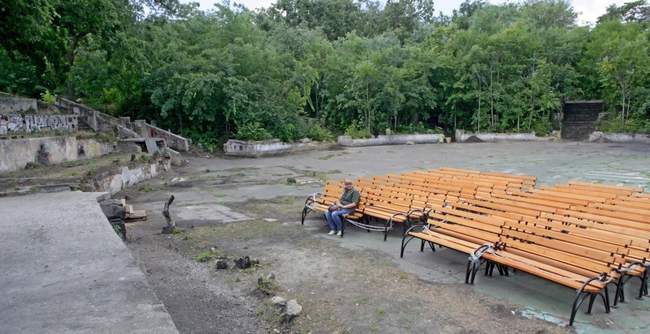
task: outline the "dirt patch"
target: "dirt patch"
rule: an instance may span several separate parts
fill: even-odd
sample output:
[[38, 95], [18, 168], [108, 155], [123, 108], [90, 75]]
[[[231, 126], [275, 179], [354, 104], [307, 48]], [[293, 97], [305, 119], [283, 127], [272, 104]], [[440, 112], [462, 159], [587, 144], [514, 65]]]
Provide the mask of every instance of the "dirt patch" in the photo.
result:
[[[160, 297], [166, 304], [181, 332], [198, 332], [217, 329], [204, 323], [209, 317], [212, 324], [217, 319], [223, 320], [219, 329], [234, 333], [270, 331], [304, 333], [398, 333], [404, 332], [471, 333], [485, 332], [562, 333], [568, 330], [542, 321], [530, 320], [517, 316], [514, 307], [474, 293], [471, 288], [463, 284], [431, 284], [400, 270], [382, 252], [370, 250], [351, 250], [340, 247], [336, 239], [323, 238], [320, 232], [301, 227], [298, 223], [269, 222], [260, 220], [196, 227], [174, 236], [146, 235], [152, 232], [139, 226], [132, 236], [137, 239], [128, 246], [136, 253]], [[269, 304], [268, 298], [255, 293], [258, 278], [272, 273], [277, 278], [277, 293], [286, 298], [296, 299], [303, 305], [303, 313], [288, 326], [279, 320], [277, 311]], [[246, 255], [259, 261], [259, 265], [246, 270], [233, 269], [215, 270], [213, 258], [201, 263], [195, 260], [210, 248], [219, 256], [231, 259]], [[275, 207], [277, 214], [296, 208], [296, 199], [280, 198], [271, 203], [246, 203], [248, 209], [266, 212]], [[256, 327], [241, 327], [239, 320], [245, 320]], [[227, 306], [214, 308], [217, 302]]]

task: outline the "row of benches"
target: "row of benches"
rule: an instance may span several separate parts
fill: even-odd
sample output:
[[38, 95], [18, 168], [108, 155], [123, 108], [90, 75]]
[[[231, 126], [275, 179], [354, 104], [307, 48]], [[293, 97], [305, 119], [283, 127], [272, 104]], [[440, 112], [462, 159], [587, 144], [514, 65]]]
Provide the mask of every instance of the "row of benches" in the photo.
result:
[[[596, 298], [601, 296], [607, 313], [610, 309], [608, 286], [615, 285], [614, 306], [619, 300], [624, 301], [624, 285], [630, 279], [635, 277], [641, 280], [640, 296], [647, 295], [647, 272], [650, 253], [650, 197], [637, 188], [606, 186], [575, 182], [557, 186], [535, 188], [535, 177], [450, 169], [433, 170], [363, 178], [356, 181], [356, 188], [361, 192], [361, 200], [356, 210], [347, 217], [348, 222], [366, 229], [384, 231], [384, 240], [395, 222], [403, 223], [404, 230], [400, 256], [412, 239], [421, 239], [421, 251], [427, 242], [434, 251], [436, 245], [469, 254], [465, 283], [473, 283], [480, 266], [485, 263], [485, 274], [490, 276], [496, 267], [501, 274], [507, 275], [510, 267], [578, 290], [571, 311], [570, 324], [584, 301], [589, 297], [589, 314]], [[324, 211], [340, 196], [341, 186], [338, 182], [328, 182], [323, 193], [307, 198], [302, 220], [311, 210]], [[371, 219], [384, 220], [384, 225], [370, 224]]]

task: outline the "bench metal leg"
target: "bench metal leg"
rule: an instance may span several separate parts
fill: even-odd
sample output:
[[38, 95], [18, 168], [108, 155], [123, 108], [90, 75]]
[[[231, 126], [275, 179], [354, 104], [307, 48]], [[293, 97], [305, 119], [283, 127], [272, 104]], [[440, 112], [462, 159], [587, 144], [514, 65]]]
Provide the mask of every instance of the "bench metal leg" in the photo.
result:
[[596, 295], [594, 294], [590, 294], [589, 299], [588, 309], [586, 313], [587, 314], [591, 314], [594, 302], [596, 298]]
[[500, 276], [504, 276], [504, 271], [501, 265], [497, 264], [496, 267], [498, 271]]
[[493, 275], [495, 267], [499, 273], [500, 276], [507, 276], [507, 268], [500, 264], [493, 262], [488, 262], [489, 267], [489, 271], [488, 276], [492, 277]]
[[472, 264], [471, 261], [468, 261], [466, 269], [465, 282], [466, 284], [470, 284], [469, 282], [471, 270], [472, 268], [471, 269]]
[[640, 281], [640, 287], [637, 299], [641, 300], [643, 297], [648, 295], [648, 270], [650, 270], [650, 266], [645, 266], [645, 270], [642, 276], [639, 277]]
[[314, 199], [316, 195], [311, 195], [305, 199], [304, 206], [302, 211], [301, 220], [301, 225], [304, 225], [304, 221], [306, 217], [312, 210], [310, 206], [310, 205], [314, 203], [315, 199]]
[[474, 283], [477, 272], [481, 269], [480, 268], [481, 263], [479, 261], [474, 267], [474, 269], [472, 270], [471, 281], [472, 286]]
[[[410, 236], [408, 233], [415, 229], [420, 228], [424, 228], [424, 226], [420, 225], [414, 225], [409, 228], [403, 235], [402, 240], [400, 254], [400, 258], [403, 258], [404, 252], [405, 249], [409, 242], [415, 238], [414, 236]], [[422, 240], [422, 248], [424, 244], [424, 240]]]
[[607, 285], [606, 285], [603, 292], [602, 291], [601, 297], [603, 298], [603, 302], [605, 307], [606, 313], [610, 313], [610, 302], [608, 289]]
[[616, 285], [616, 289], [613, 306], [617, 306], [618, 303], [625, 303], [625, 297], [624, 290], [625, 284], [627, 280], [625, 275], [621, 275], [618, 280], [618, 281]]
[[600, 291], [596, 293], [585, 292], [584, 290], [589, 284], [591, 282], [600, 279], [595, 277], [585, 282], [580, 289], [577, 290], [576, 296], [572, 305], [571, 313], [570, 317], [569, 326], [572, 326], [574, 322], [576, 314], [587, 297], [590, 298], [588, 307], [587, 314], [590, 314], [595, 300], [598, 294], [602, 298], [604, 305], [606, 313], [610, 313], [610, 307], [608, 289], [606, 283], [604, 288]]
[[577, 294], [575, 299], [574, 300], [572, 308], [570, 317], [569, 326], [572, 326], [577, 312], [584, 301], [590, 294], [588, 293], [584, 293], [581, 289]]
[[[409, 236], [406, 234], [405, 234], [402, 239], [401, 249], [400, 254], [400, 258], [403, 258], [405, 249], [409, 242], [415, 238], [413, 236]], [[407, 238], [408, 236], [408, 240]]]
[[480, 270], [480, 266], [482, 262], [483, 261], [473, 261], [469, 260], [467, 266], [465, 283], [473, 285], [474, 283], [477, 272]]
[[429, 245], [432, 251], [433, 252], [435, 253], [436, 252], [435, 245], [433, 242], [428, 242]]
[[[496, 267], [499, 272], [500, 276], [509, 276], [509, 271], [508, 267], [500, 264], [495, 264], [494, 267]], [[492, 276], [492, 275], [493, 274], [489, 275]], [[493, 267], [492, 269], [494, 269]]]
[[304, 225], [304, 222], [307, 215], [307, 214], [312, 210], [305, 206], [302, 211], [301, 221], [301, 225]]

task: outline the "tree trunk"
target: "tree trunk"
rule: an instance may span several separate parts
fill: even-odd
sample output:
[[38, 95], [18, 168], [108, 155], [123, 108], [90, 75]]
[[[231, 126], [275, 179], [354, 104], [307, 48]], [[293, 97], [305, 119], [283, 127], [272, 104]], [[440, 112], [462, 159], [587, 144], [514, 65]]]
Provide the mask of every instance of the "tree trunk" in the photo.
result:
[[369, 84], [367, 84], [366, 87], [366, 114], [367, 112], [366, 119], [366, 124], [368, 132], [371, 132], [370, 125], [370, 112], [369, 93]]
[[[74, 64], [75, 58], [75, 52], [79, 42], [79, 37], [73, 35], [70, 48], [68, 51], [67, 58], [69, 67], [69, 71], [71, 71]], [[66, 92], [67, 97], [74, 101], [74, 90], [75, 88], [73, 80], [69, 77], [65, 79], [67, 79]]]
[[397, 132], [398, 118], [398, 116], [397, 109], [394, 109], [394, 129], [392, 129], [396, 132]]
[[528, 125], [528, 128], [529, 132], [532, 127], [532, 123], [534, 111], [534, 100], [533, 91], [531, 87], [530, 98], [530, 109]]
[[494, 125], [494, 100], [493, 81], [493, 72], [491, 67], [490, 72], [490, 123], [489, 121], [490, 126], [490, 130], [493, 129]]
[[624, 124], [625, 122], [625, 114], [626, 98], [624, 90], [622, 93], [622, 103], [621, 118], [621, 123]]
[[479, 88], [478, 102], [478, 106], [477, 121], [477, 133], [480, 132], [480, 128], [481, 104], [481, 93]]

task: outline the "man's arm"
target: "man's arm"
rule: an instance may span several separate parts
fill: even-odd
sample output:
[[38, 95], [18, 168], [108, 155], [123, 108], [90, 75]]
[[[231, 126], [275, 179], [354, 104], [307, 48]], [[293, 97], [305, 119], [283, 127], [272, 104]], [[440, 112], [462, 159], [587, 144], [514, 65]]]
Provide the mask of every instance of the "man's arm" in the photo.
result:
[[340, 208], [344, 209], [348, 209], [353, 208], [357, 206], [357, 203], [354, 202], [346, 205], [339, 205]]
[[348, 209], [354, 208], [357, 206], [360, 199], [360, 193], [359, 195], [358, 191], [355, 191], [352, 196], [352, 202], [346, 205], [342, 206], [340, 206], [341, 208]]

